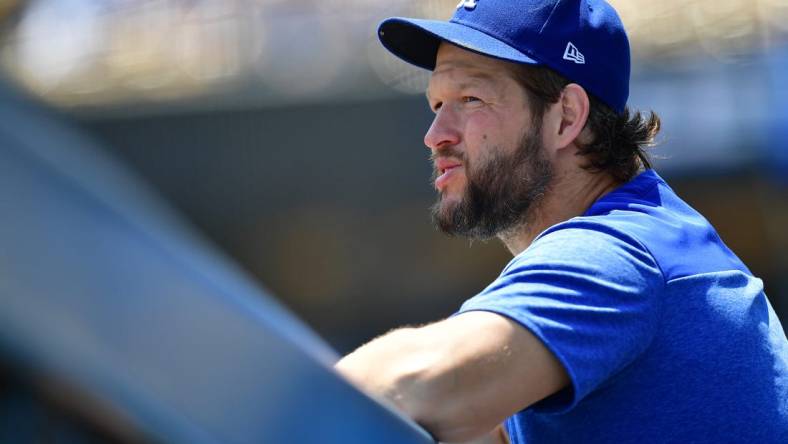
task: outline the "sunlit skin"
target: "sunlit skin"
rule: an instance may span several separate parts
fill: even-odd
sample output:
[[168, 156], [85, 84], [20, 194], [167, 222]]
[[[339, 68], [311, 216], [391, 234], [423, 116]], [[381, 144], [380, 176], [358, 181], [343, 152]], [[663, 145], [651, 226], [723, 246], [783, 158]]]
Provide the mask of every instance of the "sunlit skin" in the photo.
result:
[[470, 165], [476, 164], [485, 156], [495, 155], [498, 150], [512, 151], [516, 148], [524, 130], [523, 125], [530, 121], [531, 117], [527, 107], [526, 96], [522, 89], [508, 73], [500, 69], [499, 61], [481, 56], [471, 61], [467, 60], [468, 52], [450, 45], [445, 45], [440, 48], [437, 67], [431, 77], [427, 93], [428, 102], [435, 115], [432, 125], [424, 137], [424, 143], [431, 151], [438, 177], [434, 185], [442, 195], [443, 205], [450, 205], [460, 200], [467, 184], [465, 158]]
[[[387, 399], [443, 442], [506, 443], [501, 424], [508, 417], [567, 386], [569, 379], [563, 367], [552, 353], [526, 329], [508, 318], [493, 313], [477, 311], [465, 313], [421, 327], [397, 329], [366, 344], [342, 359], [336, 366], [337, 370], [355, 384], [373, 395]], [[533, 123], [527, 95], [509, 73], [507, 62], [490, 58], [444, 43], [438, 51], [436, 67], [429, 84], [428, 101], [436, 116], [424, 140], [432, 154], [438, 175], [434, 185], [442, 197], [442, 206], [455, 205], [462, 200], [470, 171], [490, 157], [510, 153], [518, 148], [518, 142]], [[611, 176], [582, 169], [583, 157], [577, 155], [579, 142], [591, 137], [586, 127], [590, 100], [581, 86], [568, 84], [555, 104], [549, 104], [540, 122], [544, 157], [550, 162], [554, 174], [548, 190], [538, 204], [529, 209], [522, 225], [498, 235], [513, 255], [522, 252], [542, 230], [583, 213], [595, 200], [618, 186]]]

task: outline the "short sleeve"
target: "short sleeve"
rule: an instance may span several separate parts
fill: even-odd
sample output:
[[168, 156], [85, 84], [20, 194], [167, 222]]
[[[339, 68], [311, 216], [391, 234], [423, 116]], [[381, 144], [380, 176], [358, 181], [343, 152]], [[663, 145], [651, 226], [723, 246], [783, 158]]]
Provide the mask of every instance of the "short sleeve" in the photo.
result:
[[596, 223], [570, 221], [553, 228], [536, 239], [528, 249], [513, 259], [496, 280], [479, 294], [463, 303], [459, 313], [478, 310], [494, 312], [512, 319], [530, 331], [546, 345], [563, 365], [571, 380], [572, 388], [533, 406], [537, 411], [560, 412], [569, 410], [591, 392], [626, 366], [648, 347], [654, 335], [660, 311], [659, 295], [664, 285], [664, 279], [652, 255], [635, 239], [613, 228]]

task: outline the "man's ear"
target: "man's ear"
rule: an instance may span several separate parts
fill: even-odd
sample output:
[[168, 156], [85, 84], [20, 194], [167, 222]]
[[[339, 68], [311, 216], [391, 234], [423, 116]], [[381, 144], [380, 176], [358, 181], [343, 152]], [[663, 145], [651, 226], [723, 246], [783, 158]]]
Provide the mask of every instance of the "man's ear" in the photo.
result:
[[558, 101], [548, 107], [543, 124], [545, 129], [544, 144], [553, 151], [558, 151], [574, 143], [580, 136], [586, 124], [590, 110], [590, 101], [587, 93], [582, 87], [571, 82], [564, 88]]

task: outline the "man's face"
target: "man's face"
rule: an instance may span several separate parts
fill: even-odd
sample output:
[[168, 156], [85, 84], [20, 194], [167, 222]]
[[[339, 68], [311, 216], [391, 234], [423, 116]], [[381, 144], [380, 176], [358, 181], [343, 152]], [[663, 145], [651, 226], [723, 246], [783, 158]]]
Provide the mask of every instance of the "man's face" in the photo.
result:
[[437, 226], [447, 234], [487, 239], [527, 222], [528, 209], [540, 200], [552, 179], [552, 169], [542, 147], [540, 120], [531, 115], [524, 90], [513, 78], [505, 62], [482, 56], [449, 44], [442, 44], [438, 53], [436, 65], [429, 84], [428, 99], [436, 116], [425, 138], [425, 143], [431, 150], [435, 168], [434, 182], [440, 198], [433, 208], [433, 218]]

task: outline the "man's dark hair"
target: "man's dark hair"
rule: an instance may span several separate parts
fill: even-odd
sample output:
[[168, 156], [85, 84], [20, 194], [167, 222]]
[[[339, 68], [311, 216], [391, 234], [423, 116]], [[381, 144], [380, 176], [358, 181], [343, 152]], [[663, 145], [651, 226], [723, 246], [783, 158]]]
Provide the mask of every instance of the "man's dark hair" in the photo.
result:
[[[639, 111], [632, 111], [627, 106], [621, 114], [617, 113], [589, 92], [590, 110], [586, 125], [593, 133], [593, 140], [589, 143], [580, 146], [579, 155], [585, 156], [589, 163], [583, 167], [591, 171], [610, 173], [617, 181], [625, 182], [634, 177], [642, 167], [651, 168], [651, 162], [646, 149], [654, 145], [654, 140], [660, 129], [661, 121], [657, 114], [652, 111], [647, 116]], [[540, 120], [549, 105], [557, 102], [565, 86], [571, 82], [550, 68], [526, 65], [513, 65], [514, 78], [525, 90], [528, 96], [533, 117]]]

